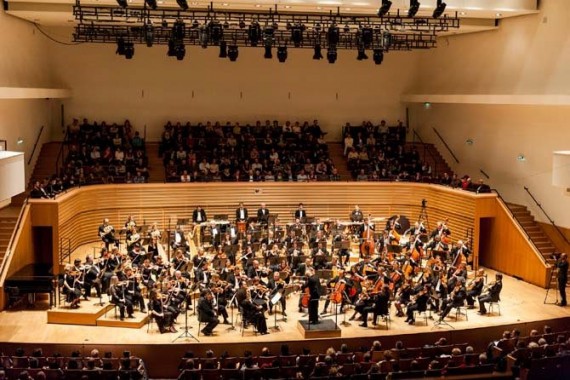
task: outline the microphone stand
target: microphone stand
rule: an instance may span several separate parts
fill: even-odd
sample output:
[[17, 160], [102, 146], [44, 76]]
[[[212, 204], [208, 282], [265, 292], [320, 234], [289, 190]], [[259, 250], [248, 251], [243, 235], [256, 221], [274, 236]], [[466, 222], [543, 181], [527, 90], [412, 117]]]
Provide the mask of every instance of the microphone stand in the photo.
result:
[[227, 329], [227, 331], [231, 331], [236, 329], [236, 327], [234, 325], [234, 303], [237, 293], [237, 291], [236, 291], [230, 300], [230, 301], [228, 304], [231, 310], [231, 321], [230, 325]]
[[189, 332], [190, 327], [188, 325], [188, 313], [187, 309], [188, 305], [188, 298], [187, 296], [185, 302], [186, 302], [185, 306], [183, 303], [184, 308], [185, 320], [185, 325], [184, 329], [181, 334], [171, 342], [175, 342], [179, 339], [184, 338], [189, 338], [193, 339], [197, 342], [200, 342], [199, 341], [194, 335]]

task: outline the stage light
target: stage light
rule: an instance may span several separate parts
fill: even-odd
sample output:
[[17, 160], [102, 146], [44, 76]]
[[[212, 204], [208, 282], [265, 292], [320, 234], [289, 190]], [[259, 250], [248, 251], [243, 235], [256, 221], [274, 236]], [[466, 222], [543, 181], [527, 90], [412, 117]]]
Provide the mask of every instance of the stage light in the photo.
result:
[[328, 45], [337, 45], [340, 39], [340, 33], [339, 28], [335, 25], [331, 25], [333, 26], [330, 26], [327, 32], [327, 39]]
[[147, 47], [152, 47], [154, 42], [154, 26], [150, 23], [148, 23], [144, 25], [144, 36]]
[[336, 62], [337, 58], [337, 52], [336, 48], [332, 47], [329, 47], [327, 51], [327, 59], [330, 64], [334, 64]]
[[202, 26], [201, 26], [199, 30], [199, 38], [200, 44], [204, 49], [207, 48], [208, 44], [208, 32], [206, 27]]
[[228, 57], [230, 61], [235, 62], [237, 59], [239, 55], [238, 45], [229, 45], [228, 50]]
[[260, 26], [258, 22], [254, 22], [249, 26], [247, 34], [251, 45], [252, 46], [257, 46], [259, 41], [261, 37], [261, 30]]
[[279, 62], [282, 63], [286, 62], [288, 56], [287, 47], [285, 46], [279, 46], [277, 49], [277, 57]]
[[443, 0], [437, 0], [437, 4], [435, 9], [434, 10], [433, 14], [433, 18], [437, 18], [441, 16], [444, 12], [446, 8], [446, 3], [443, 2]]
[[382, 49], [380, 48], [375, 48], [373, 51], [373, 60], [376, 65], [380, 65], [383, 61], [384, 57], [384, 53]]
[[357, 60], [359, 60], [359, 61], [368, 59], [368, 57], [365, 52], [365, 50], [363, 46], [359, 46], [358, 49]]
[[265, 50], [264, 57], [266, 59], [272, 59], [272, 46], [270, 44], [266, 44], [265, 46]]
[[119, 37], [117, 40], [117, 47], [116, 54], [125, 56], [125, 41], [123, 37]]
[[180, 61], [184, 59], [186, 52], [184, 44], [181, 43], [176, 45], [176, 50], [175, 48], [176, 55], [175, 53], [177, 60], [179, 60]]
[[295, 47], [300, 47], [302, 43], [303, 39], [303, 26], [301, 25], [296, 25], [291, 28], [291, 39]]
[[116, 0], [118, 4], [121, 8], [126, 8], [128, 5], [128, 1], [126, 0]]
[[378, 11], [378, 16], [381, 17], [385, 16], [389, 11], [391, 7], [392, 3], [390, 0], [382, 0], [382, 4]]
[[198, 21], [199, 20], [194, 20], [192, 23], [192, 27], [193, 29], [197, 29], [200, 25]]
[[167, 28], [168, 27], [168, 23], [167, 21], [163, 19], [161, 24], [163, 28]]
[[145, 0], [145, 4], [147, 4], [150, 9], [156, 10], [157, 8], [157, 0]]
[[183, 21], [182, 20], [178, 20], [173, 24], [171, 36], [176, 40], [183, 40], [185, 36], [185, 25]]
[[408, 12], [408, 17], [414, 17], [417, 13], [419, 9], [420, 5], [419, 1], [417, 0], [410, 0], [410, 6]]
[[220, 50], [219, 57], [222, 58], [226, 58], [227, 56], [227, 45], [225, 41], [221, 41], [220, 44]]
[[183, 10], [187, 10], [189, 7], [187, 1], [188, 0], [176, 0], [176, 2], [181, 9]]
[[244, 29], [246, 25], [245, 22], [246, 21], [240, 20], [239, 24], [239, 28], [242, 29]]
[[321, 46], [320, 44], [316, 44], [314, 47], [314, 53], [313, 58], [314, 60], [318, 60], [323, 59], [323, 56], [321, 52]]

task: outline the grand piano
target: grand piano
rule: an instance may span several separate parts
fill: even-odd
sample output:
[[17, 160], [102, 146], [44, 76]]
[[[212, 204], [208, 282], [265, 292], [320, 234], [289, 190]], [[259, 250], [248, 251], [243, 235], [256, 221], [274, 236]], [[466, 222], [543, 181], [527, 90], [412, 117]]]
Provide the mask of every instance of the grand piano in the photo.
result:
[[[4, 286], [5, 292], [8, 293], [9, 307], [11, 302], [15, 301], [20, 295], [34, 295], [40, 293], [48, 293], [49, 295], [50, 308], [55, 305], [55, 296], [53, 268], [52, 265], [46, 264], [29, 264], [18, 271], [6, 279]], [[31, 297], [32, 301], [36, 297]]]

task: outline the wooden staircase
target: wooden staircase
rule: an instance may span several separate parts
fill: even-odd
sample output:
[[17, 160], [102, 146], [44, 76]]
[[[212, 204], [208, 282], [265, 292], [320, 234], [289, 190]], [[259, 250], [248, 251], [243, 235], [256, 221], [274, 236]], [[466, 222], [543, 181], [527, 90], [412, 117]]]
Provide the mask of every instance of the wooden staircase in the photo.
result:
[[344, 155], [343, 144], [339, 142], [330, 142], [327, 144], [329, 152], [329, 155], [333, 163], [337, 169], [340, 176], [341, 181], [349, 181], [353, 180], [351, 173], [348, 169], [347, 160]]
[[158, 153], [159, 147], [159, 142], [146, 142], [146, 153], [148, 158], [149, 172], [149, 183], [165, 183], [165, 171], [162, 158], [160, 158]]
[[415, 146], [420, 156], [420, 159], [428, 163], [432, 166], [433, 174], [436, 175], [436, 174], [441, 176], [443, 173], [447, 173], [451, 176], [453, 175], [453, 171], [447, 162], [443, 157], [439, 151], [433, 144], [429, 144], [416, 142], [406, 143], [406, 149], [408, 150]]
[[7, 250], [10, 239], [16, 225], [17, 221], [17, 217], [2, 216], [0, 219], [0, 263], [3, 261]]
[[34, 181], [41, 181], [52, 176], [56, 173], [56, 161], [61, 148], [62, 142], [49, 142], [43, 144], [35, 166], [31, 176], [28, 184], [28, 188], [32, 188]]

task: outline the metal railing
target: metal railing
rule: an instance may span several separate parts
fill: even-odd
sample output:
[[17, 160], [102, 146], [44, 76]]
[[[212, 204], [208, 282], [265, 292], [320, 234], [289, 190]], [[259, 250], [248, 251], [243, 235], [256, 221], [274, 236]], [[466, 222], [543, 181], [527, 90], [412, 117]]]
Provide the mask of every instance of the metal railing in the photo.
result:
[[415, 128], [411, 131], [413, 132], [412, 143], [416, 145], [416, 136], [420, 144], [422, 144], [423, 148], [423, 155], [425, 161], [426, 159], [427, 162], [426, 155], [430, 157], [433, 163], [433, 176], [439, 175], [441, 167], [440, 169], [438, 166], [438, 162], [437, 158], [426, 143], [424, 141]]
[[60, 238], [59, 246], [60, 248], [59, 256], [60, 258], [60, 265], [61, 265], [65, 264], [65, 260], [68, 259], [68, 263], [72, 262], [71, 261], [71, 242], [70, 238]]
[[0, 264], [0, 286], [3, 286], [4, 281], [5, 277], [6, 263], [11, 255], [12, 253], [18, 231], [20, 229], [25, 211], [28, 206], [28, 201], [26, 197], [21, 208], [17, 221], [15, 225], [12, 233], [5, 253]]
[[440, 133], [435, 129], [437, 128], [433, 128], [434, 131], [445, 147], [449, 152], [456, 162], [457, 163], [459, 164], [459, 160], [458, 159], [451, 149], [447, 143], [443, 138]]
[[37, 146], [41, 137], [42, 133], [44, 129], [44, 126], [42, 125], [39, 131], [35, 142], [31, 153], [27, 163], [29, 166], [31, 162], [35, 153]]
[[60, 175], [64, 165], [65, 165], [65, 161], [67, 157], [68, 149], [69, 135], [69, 131], [67, 130], [66, 132], [56, 159], [55, 166], [55, 170], [54, 174], [59, 175]]
[[547, 218], [549, 221], [566, 243], [566, 244], [570, 244], [570, 242], [568, 239], [560, 229], [555, 223], [553, 219], [549, 216], [542, 206], [530, 191], [528, 187], [524, 186], [524, 189], [530, 196], [535, 203], [540, 209]]

